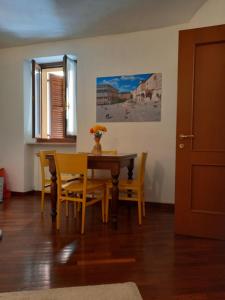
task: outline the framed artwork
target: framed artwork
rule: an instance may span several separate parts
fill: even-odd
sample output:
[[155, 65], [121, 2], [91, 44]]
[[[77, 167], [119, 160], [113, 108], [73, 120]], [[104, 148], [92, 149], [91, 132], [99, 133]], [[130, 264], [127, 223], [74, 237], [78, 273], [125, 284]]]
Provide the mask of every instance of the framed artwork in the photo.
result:
[[96, 122], [146, 122], [161, 121], [161, 107], [162, 85], [162, 73], [150, 73], [148, 74], [144, 74], [123, 76], [99, 77], [96, 80]]

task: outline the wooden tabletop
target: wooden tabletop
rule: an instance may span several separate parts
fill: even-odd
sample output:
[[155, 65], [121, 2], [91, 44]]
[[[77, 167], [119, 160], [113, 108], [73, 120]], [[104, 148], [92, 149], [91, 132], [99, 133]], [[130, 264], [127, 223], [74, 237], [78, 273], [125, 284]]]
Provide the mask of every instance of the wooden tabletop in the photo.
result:
[[[137, 154], [135, 153], [126, 153], [108, 154], [109, 153], [105, 154], [105, 153], [98, 155], [87, 152], [77, 152], [73, 153], [67, 153], [70, 154], [86, 154], [93, 160], [112, 160], [127, 159], [131, 159], [137, 157]], [[40, 156], [39, 152], [35, 154], [38, 158]], [[49, 156], [53, 156], [50, 154], [46, 155]]]

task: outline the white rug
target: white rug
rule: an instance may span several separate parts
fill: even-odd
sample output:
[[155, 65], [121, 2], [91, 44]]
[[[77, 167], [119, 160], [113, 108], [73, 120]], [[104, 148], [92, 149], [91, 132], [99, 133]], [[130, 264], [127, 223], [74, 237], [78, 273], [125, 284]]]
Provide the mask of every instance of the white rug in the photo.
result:
[[122, 300], [142, 300], [142, 298], [137, 287], [135, 283], [127, 282], [128, 283], [107, 284], [103, 285], [85, 286], [64, 288], [50, 289], [45, 290], [25, 291], [4, 293], [0, 293], [0, 300], [62, 300]]

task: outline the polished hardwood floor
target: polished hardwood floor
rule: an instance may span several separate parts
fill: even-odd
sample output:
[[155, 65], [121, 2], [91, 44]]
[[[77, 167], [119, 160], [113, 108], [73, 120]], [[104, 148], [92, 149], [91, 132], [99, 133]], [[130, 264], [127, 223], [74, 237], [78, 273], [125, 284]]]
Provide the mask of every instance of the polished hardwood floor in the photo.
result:
[[191, 300], [225, 299], [225, 241], [174, 236], [174, 216], [172, 211], [147, 206], [145, 219], [142, 226], [138, 226], [136, 207], [127, 203], [121, 204], [119, 210], [119, 226], [117, 231], [113, 230], [110, 225], [101, 224], [99, 206], [87, 208], [86, 233], [82, 237], [79, 232], [79, 219], [74, 219], [70, 208], [70, 217], [63, 220], [62, 230], [57, 232], [49, 217], [50, 209], [50, 204], [47, 200], [47, 205], [43, 218], [40, 213], [40, 197], [32, 195], [20, 197], [14, 197], [0, 205], [0, 226], [3, 230], [3, 238], [0, 242], [0, 292], [72, 286], [86, 285], [132, 281], [136, 283], [144, 299], [148, 300], [171, 299]]

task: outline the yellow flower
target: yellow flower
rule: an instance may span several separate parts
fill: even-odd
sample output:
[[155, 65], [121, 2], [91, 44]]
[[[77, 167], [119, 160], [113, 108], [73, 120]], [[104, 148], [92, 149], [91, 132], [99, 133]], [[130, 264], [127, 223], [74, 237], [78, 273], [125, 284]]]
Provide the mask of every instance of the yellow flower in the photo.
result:
[[101, 125], [96, 125], [92, 127], [92, 129], [91, 127], [89, 131], [91, 134], [95, 134], [95, 136], [99, 136], [102, 137], [100, 136], [104, 133], [102, 132], [107, 132], [107, 128], [105, 126]]
[[106, 132], [107, 130], [107, 128], [105, 126], [101, 125], [97, 125], [91, 128], [93, 132], [94, 133], [98, 131]]

